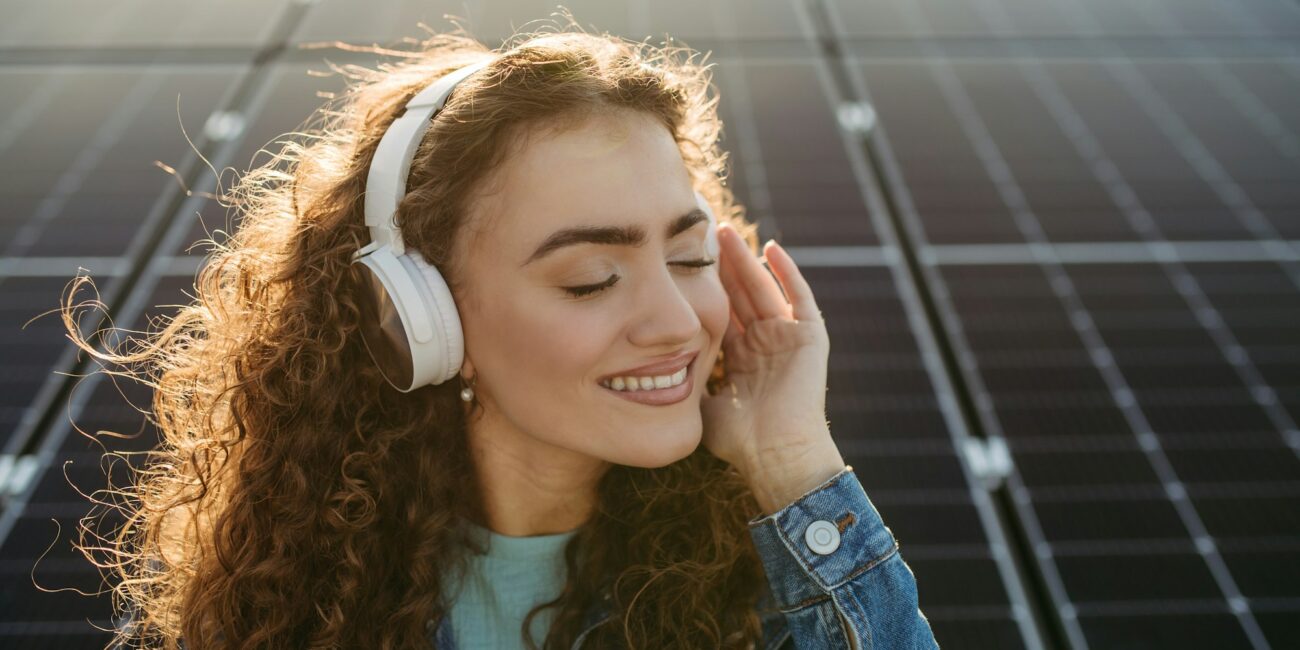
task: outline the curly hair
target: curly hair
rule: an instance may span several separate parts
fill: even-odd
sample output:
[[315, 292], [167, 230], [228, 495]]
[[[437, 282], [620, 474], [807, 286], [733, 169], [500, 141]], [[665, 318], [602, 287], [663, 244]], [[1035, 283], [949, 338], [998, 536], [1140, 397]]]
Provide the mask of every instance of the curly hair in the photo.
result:
[[[364, 294], [350, 255], [370, 240], [362, 212], [367, 170], [380, 138], [410, 98], [437, 77], [489, 57], [489, 66], [459, 84], [419, 144], [396, 218], [407, 240], [457, 288], [453, 243], [466, 232], [466, 201], [521, 135], [572, 123], [593, 111], [630, 108], [653, 115], [671, 131], [696, 188], [757, 252], [757, 233], [725, 182], [727, 161], [707, 57], [668, 41], [661, 47], [585, 31], [570, 19], [570, 28], [517, 33], [494, 51], [460, 30], [431, 35], [409, 50], [370, 49], [395, 60], [365, 66], [330, 66], [348, 79], [346, 92], [330, 99], [264, 164], [240, 175], [222, 204], [237, 209], [239, 225], [224, 243], [215, 242], [196, 278], [194, 299], [138, 337], [98, 351], [79, 334], [72, 297], [86, 277], [74, 280], [60, 311], [74, 343], [97, 359], [115, 364], [152, 389], [151, 419], [160, 441], [122, 489], [126, 522], [113, 534], [105, 567], [121, 577], [113, 587], [115, 610], [131, 609], [134, 624], [118, 631], [114, 641], [208, 648], [349, 647], [428, 648], [426, 621], [449, 615], [442, 588], [476, 550], [457, 520], [483, 517], [466, 437], [466, 414], [454, 381], [402, 393], [389, 387], [359, 340]], [[739, 472], [701, 447], [684, 459], [654, 470], [614, 465], [599, 482], [595, 512], [563, 549], [568, 581], [557, 598], [532, 608], [519, 631], [533, 650], [528, 624], [545, 607], [557, 610], [543, 648], [569, 648], [581, 631], [584, 610], [607, 592], [613, 616], [588, 637], [593, 647], [747, 647], [761, 637], [756, 605], [767, 579], [745, 524], [761, 510]], [[719, 357], [706, 382], [712, 396], [726, 380], [725, 359]]]

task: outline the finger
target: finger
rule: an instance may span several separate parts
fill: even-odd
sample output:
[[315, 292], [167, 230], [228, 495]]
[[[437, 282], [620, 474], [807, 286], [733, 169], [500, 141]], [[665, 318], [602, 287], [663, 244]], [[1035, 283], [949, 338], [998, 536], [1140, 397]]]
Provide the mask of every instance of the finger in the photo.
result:
[[769, 241], [764, 250], [764, 254], [789, 299], [793, 309], [793, 317], [797, 320], [821, 320], [821, 312], [817, 305], [811, 288], [794, 261], [784, 249], [774, 241]]
[[753, 253], [738, 232], [728, 227], [725, 239], [726, 253], [732, 255], [734, 277], [746, 290], [756, 318], [763, 319], [780, 316], [790, 317], [791, 311], [789, 304], [781, 294], [781, 290], [769, 271]]
[[733, 309], [742, 324], [747, 324], [753, 321], [757, 316], [747, 291], [743, 284], [736, 278], [735, 263], [737, 256], [733, 247], [728, 244], [726, 240], [739, 239], [734, 232], [727, 234], [719, 232], [720, 245], [720, 267], [719, 272]]

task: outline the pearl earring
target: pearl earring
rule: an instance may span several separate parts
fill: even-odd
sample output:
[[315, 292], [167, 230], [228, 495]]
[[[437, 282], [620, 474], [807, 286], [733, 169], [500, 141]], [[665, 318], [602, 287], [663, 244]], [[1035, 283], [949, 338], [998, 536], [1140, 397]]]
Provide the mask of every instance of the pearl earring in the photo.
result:
[[[472, 387], [467, 386], [461, 390], [460, 395], [461, 399], [466, 402], [472, 401], [474, 397], [474, 392]], [[470, 383], [476, 383], [476, 376], [474, 381]], [[464, 379], [462, 375], [462, 384]]]

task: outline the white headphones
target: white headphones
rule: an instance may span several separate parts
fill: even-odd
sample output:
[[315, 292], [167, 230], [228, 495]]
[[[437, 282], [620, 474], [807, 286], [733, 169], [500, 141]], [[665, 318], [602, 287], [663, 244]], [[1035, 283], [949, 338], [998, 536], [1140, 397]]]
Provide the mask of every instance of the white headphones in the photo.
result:
[[[408, 392], [427, 384], [440, 384], [457, 375], [464, 359], [464, 341], [459, 315], [449, 287], [439, 271], [414, 250], [407, 250], [394, 220], [399, 201], [403, 198], [412, 158], [429, 124], [455, 87], [461, 81], [490, 63], [491, 58], [459, 69], [436, 80], [405, 104], [404, 113], [392, 124], [381, 139], [368, 172], [364, 204], [365, 220], [373, 241], [352, 254], [352, 264], [360, 263], [370, 281], [362, 285], [370, 292], [368, 305], [375, 310], [364, 316], [362, 340], [387, 381], [400, 392]], [[709, 216], [708, 253], [716, 258], [719, 249], [716, 230], [716, 218], [703, 195], [695, 191], [697, 204]]]

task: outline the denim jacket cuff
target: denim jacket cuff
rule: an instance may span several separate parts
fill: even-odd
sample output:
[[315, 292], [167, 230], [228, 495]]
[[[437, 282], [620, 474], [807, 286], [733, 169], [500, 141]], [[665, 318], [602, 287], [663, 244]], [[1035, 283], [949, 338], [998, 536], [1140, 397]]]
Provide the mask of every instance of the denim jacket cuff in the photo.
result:
[[749, 532], [765, 566], [773, 596], [781, 610], [792, 610], [823, 599], [838, 586], [879, 564], [897, 552], [898, 543], [869, 499], [849, 464], [840, 472], [775, 513], [757, 516], [749, 522]]

